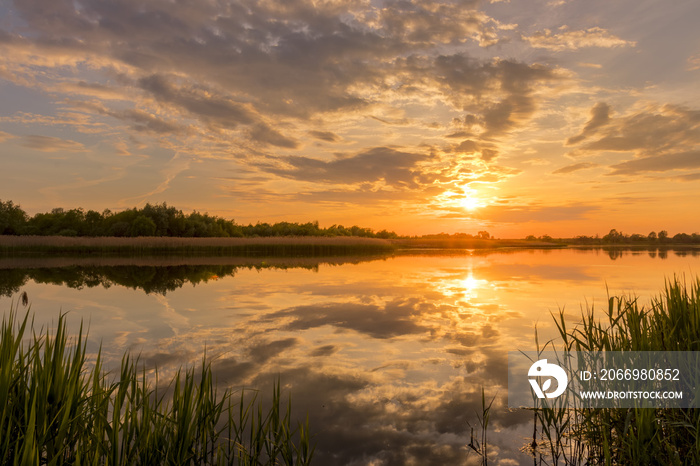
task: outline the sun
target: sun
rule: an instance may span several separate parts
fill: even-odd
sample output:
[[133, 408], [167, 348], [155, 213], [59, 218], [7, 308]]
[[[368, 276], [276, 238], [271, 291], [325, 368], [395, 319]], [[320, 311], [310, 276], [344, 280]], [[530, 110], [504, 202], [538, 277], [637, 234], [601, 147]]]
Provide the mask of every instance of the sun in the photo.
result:
[[466, 209], [471, 211], [476, 209], [482, 206], [479, 200], [475, 198], [468, 194], [465, 194], [465, 195], [460, 201], [461, 206]]

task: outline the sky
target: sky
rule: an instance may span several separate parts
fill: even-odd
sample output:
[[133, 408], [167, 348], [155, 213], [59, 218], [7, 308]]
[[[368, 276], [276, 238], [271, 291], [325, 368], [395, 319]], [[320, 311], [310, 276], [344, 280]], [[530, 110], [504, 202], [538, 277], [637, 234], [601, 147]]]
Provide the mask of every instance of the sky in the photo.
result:
[[513, 0], [507, 1], [337, 0], [0, 0], [0, 200], [12, 200], [31, 215], [58, 207], [117, 211], [163, 201], [187, 213], [196, 210], [244, 223], [289, 221], [388, 229], [404, 235], [488, 231], [496, 237], [603, 235], [613, 228], [626, 234], [665, 230], [671, 234], [700, 232], [696, 214], [700, 205], [700, 5], [697, 0]]

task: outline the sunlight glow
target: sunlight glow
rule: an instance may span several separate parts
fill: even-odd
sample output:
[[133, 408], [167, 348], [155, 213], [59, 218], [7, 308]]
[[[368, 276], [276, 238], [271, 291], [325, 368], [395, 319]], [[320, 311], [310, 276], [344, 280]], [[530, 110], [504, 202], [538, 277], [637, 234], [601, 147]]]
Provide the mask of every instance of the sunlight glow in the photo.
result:
[[469, 210], [473, 210], [477, 208], [481, 207], [481, 205], [478, 199], [474, 198], [467, 194], [463, 199], [461, 199], [460, 203], [465, 209]]
[[471, 211], [484, 206], [483, 202], [479, 198], [475, 196], [476, 192], [475, 190], [469, 187], [464, 187], [463, 190], [464, 194], [459, 201], [459, 204], [465, 209]]

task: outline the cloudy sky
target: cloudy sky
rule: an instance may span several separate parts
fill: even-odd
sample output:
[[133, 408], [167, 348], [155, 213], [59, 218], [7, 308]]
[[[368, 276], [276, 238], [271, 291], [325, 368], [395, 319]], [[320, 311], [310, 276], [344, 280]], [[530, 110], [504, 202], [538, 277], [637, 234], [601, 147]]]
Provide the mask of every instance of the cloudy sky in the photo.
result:
[[700, 231], [691, 214], [698, 209], [700, 189], [700, 1], [694, 0], [512, 0], [508, 1], [364, 0], [0, 0], [0, 200], [13, 200], [31, 214], [56, 207], [118, 210], [162, 201], [186, 211], [205, 211], [244, 223], [318, 220], [322, 226], [354, 224], [406, 234], [489, 231], [498, 236], [605, 234], [613, 227], [626, 233], [667, 230], [671, 233]]

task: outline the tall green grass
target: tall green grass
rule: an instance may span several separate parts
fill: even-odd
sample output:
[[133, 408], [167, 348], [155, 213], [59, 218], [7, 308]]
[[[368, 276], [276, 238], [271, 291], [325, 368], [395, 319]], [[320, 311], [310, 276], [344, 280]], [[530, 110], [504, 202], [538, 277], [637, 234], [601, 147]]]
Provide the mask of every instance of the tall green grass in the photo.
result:
[[[536, 421], [541, 425], [540, 440], [549, 451], [548, 455], [554, 464], [597, 464], [614, 465], [631, 464], [700, 465], [700, 409], [601, 408], [597, 409], [583, 408], [575, 404], [536, 411]], [[700, 351], [700, 278], [690, 282], [675, 277], [666, 282], [664, 291], [645, 305], [640, 304], [637, 298], [629, 296], [610, 297], [603, 315], [596, 313], [591, 306], [583, 310], [580, 323], [572, 328], [567, 327], [563, 309], [554, 317], [562, 343], [557, 350], [568, 351]], [[686, 373], [700, 371], [700, 367], [688, 367]]]
[[129, 354], [124, 354], [118, 374], [104, 374], [99, 351], [94, 362], [88, 361], [82, 323], [77, 337], [68, 338], [65, 315], [60, 315], [55, 331], [36, 331], [29, 313], [18, 319], [16, 308], [4, 317], [0, 330], [0, 465], [60, 465], [67, 464], [108, 465], [249, 465], [270, 464], [309, 465], [313, 455], [308, 422], [294, 424], [291, 414], [291, 400], [283, 403], [278, 380], [274, 387], [271, 401], [266, 409], [256, 392], [241, 393], [238, 398], [230, 390], [219, 391], [214, 382], [210, 364], [204, 358], [198, 372], [193, 368], [181, 370], [165, 387], [157, 377], [153, 381]]

